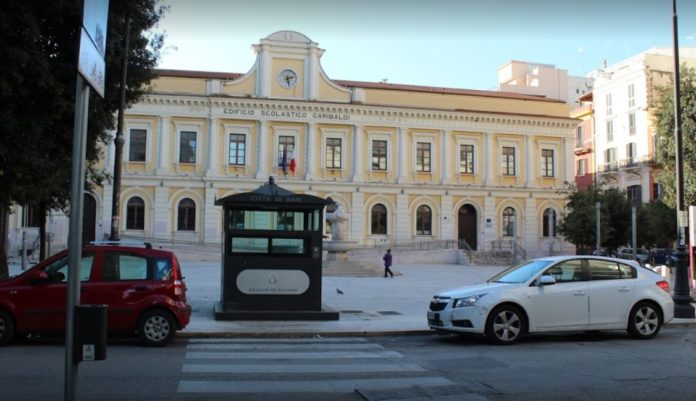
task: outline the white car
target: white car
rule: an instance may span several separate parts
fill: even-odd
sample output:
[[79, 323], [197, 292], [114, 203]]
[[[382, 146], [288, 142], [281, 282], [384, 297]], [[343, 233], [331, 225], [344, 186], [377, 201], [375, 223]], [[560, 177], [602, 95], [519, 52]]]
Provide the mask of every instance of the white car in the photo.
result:
[[484, 283], [464, 287], [443, 292], [433, 297], [427, 315], [429, 328], [450, 332], [483, 334], [489, 341], [499, 344], [512, 344], [528, 333], [615, 329], [627, 330], [634, 338], [646, 339], [655, 337], [663, 324], [673, 320], [674, 303], [669, 291], [669, 283], [652, 271], [640, 266], [634, 261], [606, 257], [573, 255], [569, 256], [555, 256], [527, 261], [503, 271]]

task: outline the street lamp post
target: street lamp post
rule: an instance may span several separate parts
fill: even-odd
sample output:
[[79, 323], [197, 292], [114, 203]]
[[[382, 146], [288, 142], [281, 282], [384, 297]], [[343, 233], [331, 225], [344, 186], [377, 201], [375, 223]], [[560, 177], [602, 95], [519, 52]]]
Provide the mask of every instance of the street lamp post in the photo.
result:
[[680, 72], [678, 44], [678, 28], [677, 21], [676, 0], [672, 0], [673, 8], [673, 33], [674, 55], [674, 88], [675, 122], [674, 134], [675, 140], [675, 147], [677, 211], [677, 249], [675, 255], [675, 266], [676, 272], [674, 294], [675, 309], [673, 314], [678, 318], [695, 318], [695, 312], [689, 292], [687, 255], [686, 248], [688, 231], [686, 230], [688, 223], [686, 216], [684, 193], [684, 183], [682, 157], [681, 112], [680, 91]]

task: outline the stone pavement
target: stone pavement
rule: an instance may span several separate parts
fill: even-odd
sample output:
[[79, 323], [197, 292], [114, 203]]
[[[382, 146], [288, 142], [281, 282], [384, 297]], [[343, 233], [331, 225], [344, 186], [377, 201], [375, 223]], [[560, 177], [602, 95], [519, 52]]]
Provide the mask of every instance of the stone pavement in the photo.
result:
[[[187, 296], [193, 310], [190, 324], [178, 334], [183, 337], [289, 336], [386, 335], [432, 332], [427, 326], [426, 315], [428, 305], [433, 295], [445, 289], [484, 281], [505, 268], [505, 266], [482, 266], [419, 264], [393, 266], [394, 278], [375, 277], [323, 276], [322, 301], [327, 308], [340, 312], [340, 319], [336, 321], [218, 321], [214, 319], [214, 304], [220, 300], [220, 262], [202, 262], [182, 261], [182, 269], [188, 289]], [[669, 324], [696, 326], [696, 319], [675, 319]], [[13, 262], [10, 272], [17, 273], [20, 267]]]

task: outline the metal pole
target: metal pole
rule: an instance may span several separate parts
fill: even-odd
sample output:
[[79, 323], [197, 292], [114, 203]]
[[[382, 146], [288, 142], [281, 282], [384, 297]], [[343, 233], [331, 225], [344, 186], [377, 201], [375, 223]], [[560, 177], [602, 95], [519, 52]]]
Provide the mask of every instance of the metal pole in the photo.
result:
[[601, 204], [598, 200], [595, 204], [595, 208], [596, 228], [596, 250], [598, 257], [601, 253], [601, 231], [600, 226]]
[[688, 220], [685, 206], [682, 155], [681, 113], [680, 90], [680, 72], [678, 44], [678, 32], [676, 0], [673, 0], [673, 32], [674, 54], [674, 90], [675, 122], [674, 133], [676, 149], [675, 153], [677, 208], [677, 249], [675, 255], [675, 267], [676, 271], [675, 286], [673, 297], [675, 302], [675, 318], [695, 318], [695, 312], [689, 292], [688, 275], [688, 268], [686, 246], [689, 242], [687, 237], [688, 233]]
[[117, 241], [120, 239], [119, 230], [120, 226], [119, 222], [120, 208], [121, 177], [122, 175], [122, 158], [123, 146], [125, 141], [123, 133], [124, 117], [126, 85], [129, 45], [129, 41], [131, 20], [128, 16], [126, 19], [126, 27], [124, 48], [124, 52], [122, 62], [122, 72], [120, 84], [120, 99], [118, 112], [117, 129], [116, 136], [114, 140], [115, 146], [114, 175], [114, 179], [112, 199], [112, 214], [110, 240]]
[[633, 253], [632, 257], [635, 262], [637, 255], [637, 236], [636, 215], [636, 208], [634, 205], [631, 209], [632, 232], [632, 245]]
[[78, 72], [77, 77], [72, 158], [70, 211], [68, 244], [69, 252], [67, 304], [66, 313], [65, 360], [65, 378], [64, 401], [73, 401], [76, 397], [76, 385], [78, 370], [78, 365], [74, 357], [74, 325], [75, 309], [80, 303], [80, 274], [82, 239], [83, 195], [85, 171], [86, 145], [89, 99], [89, 87]]

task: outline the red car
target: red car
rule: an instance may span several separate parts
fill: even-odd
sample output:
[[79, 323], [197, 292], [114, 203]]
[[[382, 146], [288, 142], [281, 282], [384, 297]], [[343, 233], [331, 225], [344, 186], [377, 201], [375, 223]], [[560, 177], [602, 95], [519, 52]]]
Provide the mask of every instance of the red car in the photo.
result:
[[[186, 288], [176, 256], [170, 251], [153, 249], [148, 242], [143, 248], [123, 243], [104, 243], [84, 247], [80, 269], [81, 285], [81, 304], [107, 304], [107, 328], [109, 332], [136, 333], [144, 344], [151, 346], [164, 346], [173, 340], [176, 331], [182, 329], [190, 322], [191, 309], [186, 300]], [[0, 282], [0, 345], [8, 344], [16, 334], [65, 332], [68, 251], [67, 250], [54, 255], [17, 276]]]

